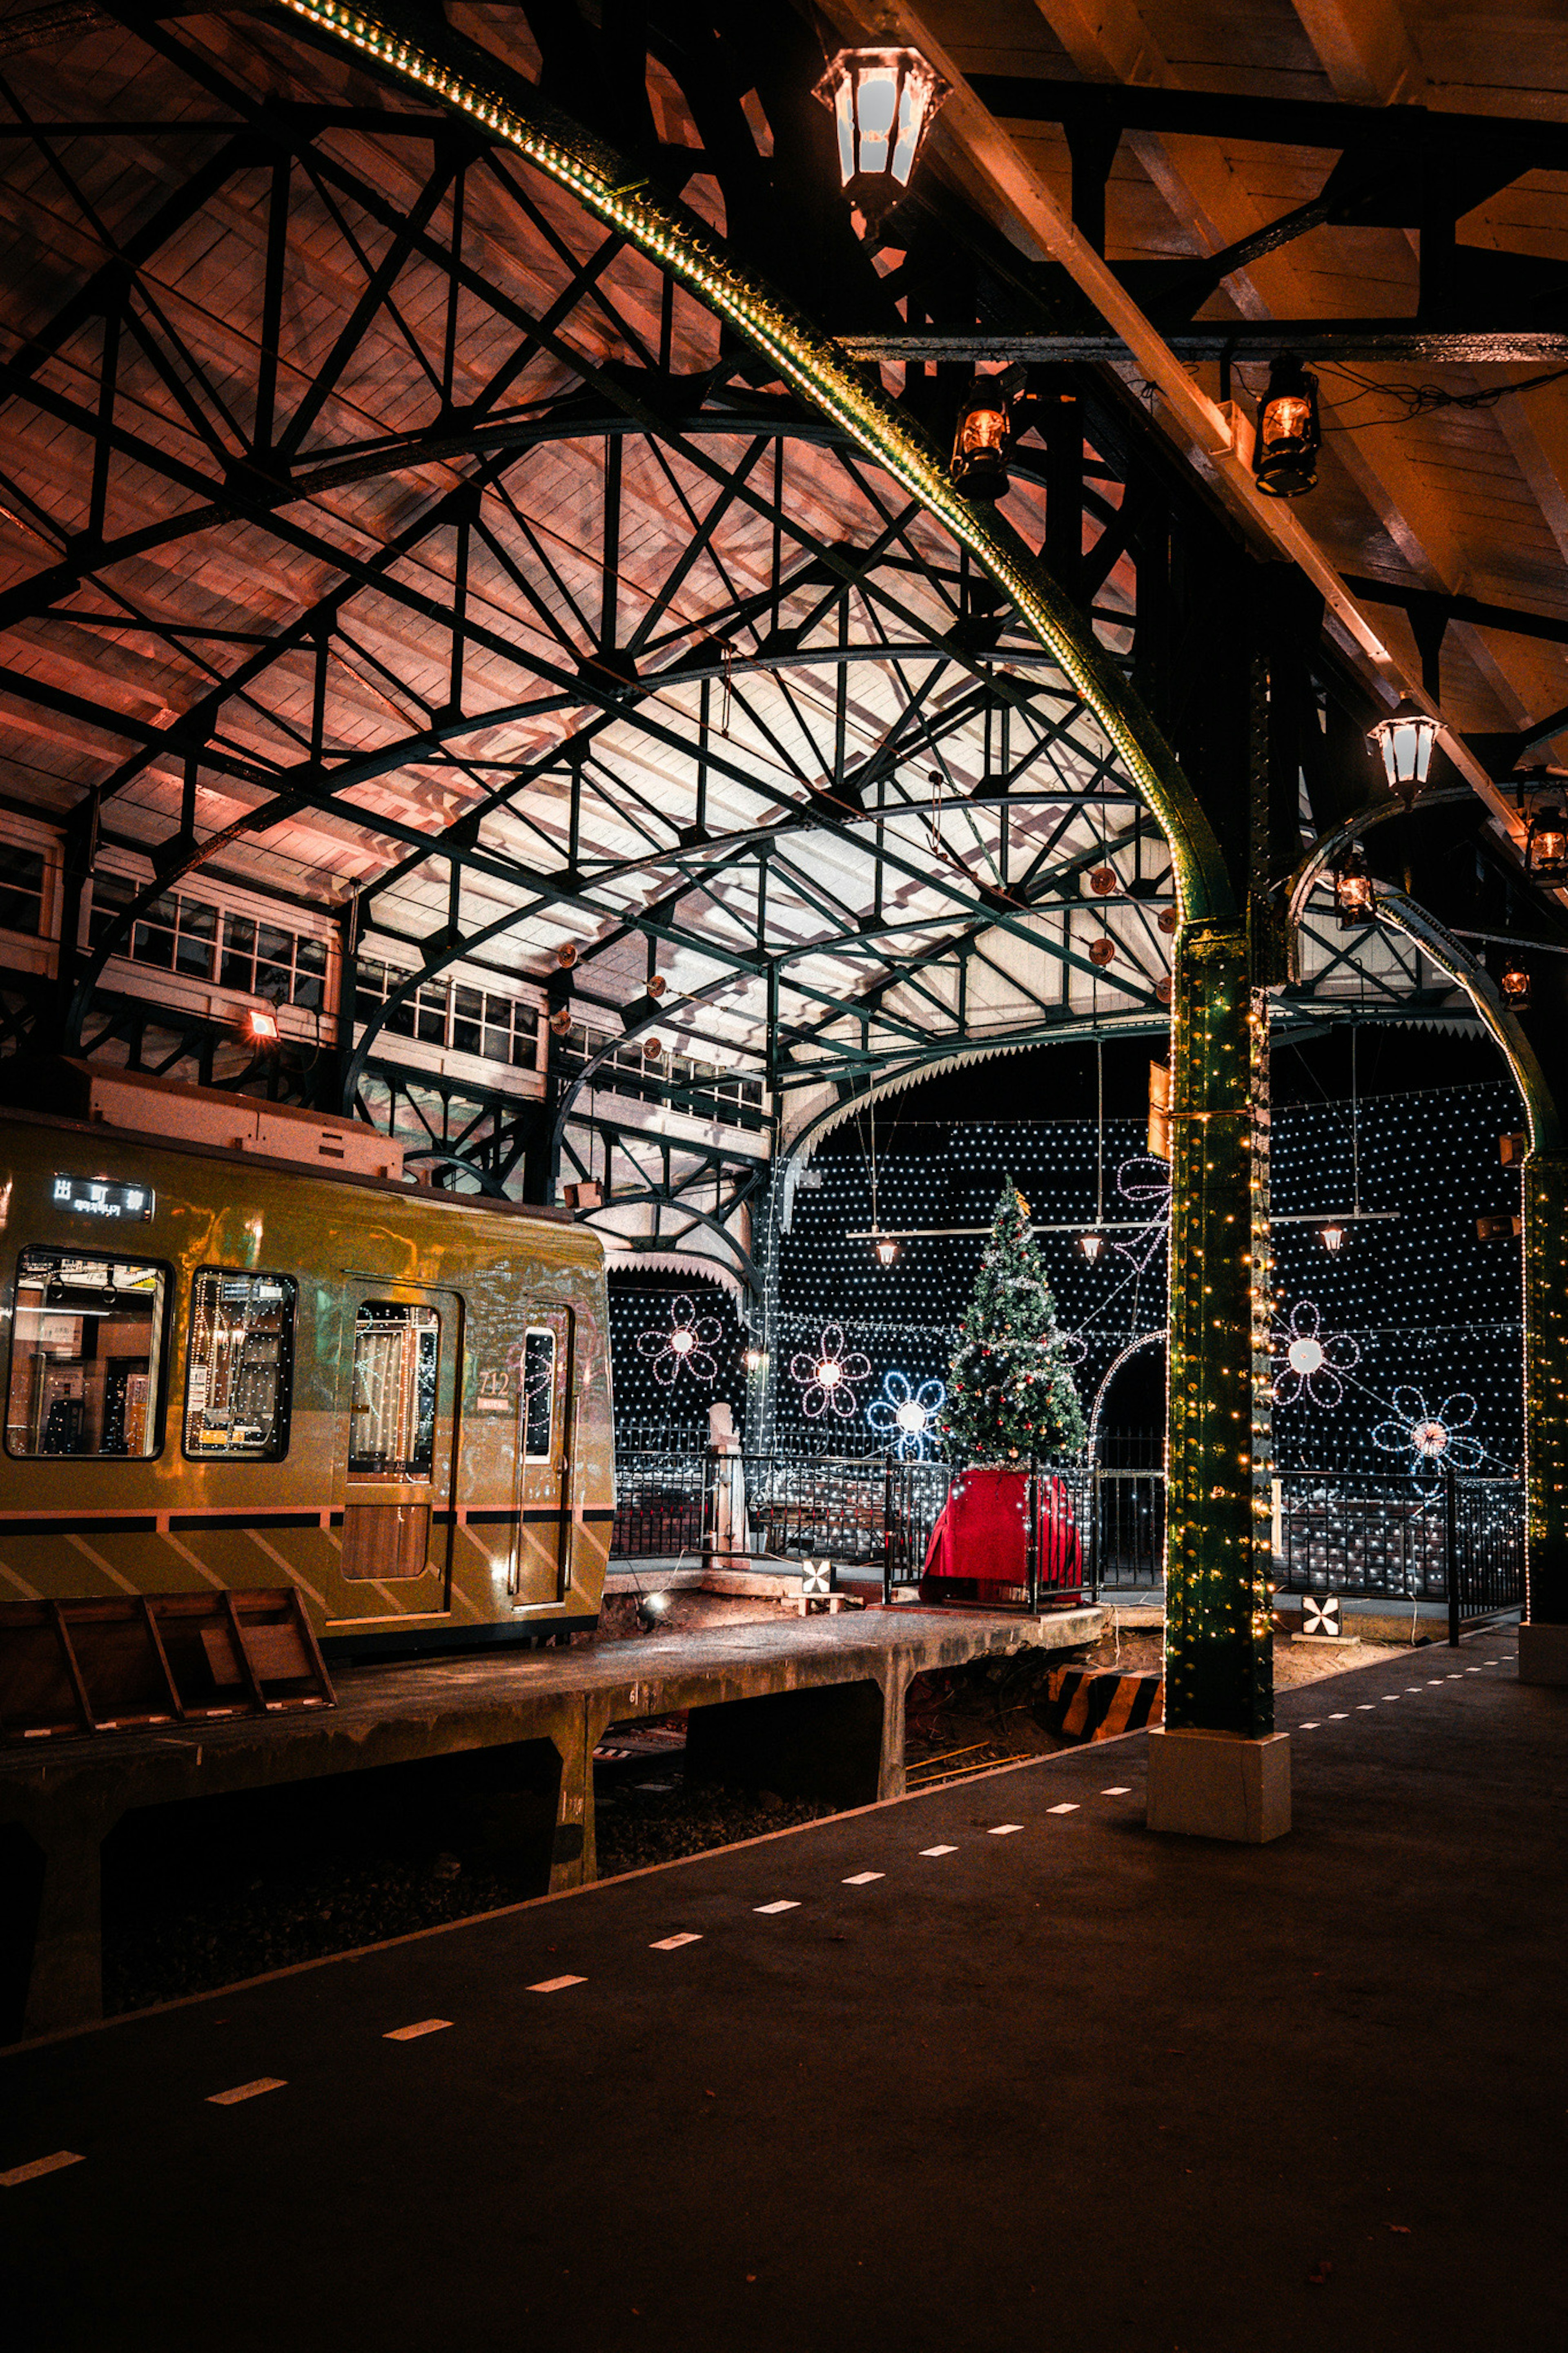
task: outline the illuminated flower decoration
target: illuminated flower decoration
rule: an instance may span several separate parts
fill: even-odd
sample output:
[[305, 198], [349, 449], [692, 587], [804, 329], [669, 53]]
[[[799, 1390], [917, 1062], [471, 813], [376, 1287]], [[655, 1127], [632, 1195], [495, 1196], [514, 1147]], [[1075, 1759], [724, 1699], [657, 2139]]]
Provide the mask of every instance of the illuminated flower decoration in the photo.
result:
[[1167, 1163], [1151, 1155], [1138, 1155], [1120, 1166], [1116, 1178], [1117, 1190], [1138, 1217], [1146, 1220], [1140, 1229], [1113, 1244], [1114, 1250], [1131, 1259], [1140, 1275], [1146, 1271], [1164, 1244], [1168, 1226], [1171, 1192], [1171, 1171]]
[[1055, 1351], [1058, 1361], [1070, 1367], [1074, 1367], [1085, 1362], [1089, 1353], [1088, 1341], [1077, 1332], [1058, 1331], [1056, 1335]]
[[1343, 1377], [1361, 1361], [1360, 1345], [1349, 1335], [1323, 1331], [1319, 1308], [1311, 1302], [1302, 1302], [1293, 1308], [1288, 1320], [1275, 1327], [1274, 1348], [1278, 1368], [1272, 1387], [1273, 1399], [1288, 1406], [1306, 1398], [1312, 1405], [1331, 1410], [1341, 1406], [1344, 1393]]
[[889, 1371], [884, 1377], [883, 1394], [866, 1406], [866, 1419], [873, 1430], [893, 1446], [900, 1460], [926, 1461], [934, 1421], [946, 1402], [946, 1387], [938, 1379], [931, 1378], [917, 1387], [900, 1371]]
[[846, 1355], [843, 1329], [836, 1324], [824, 1327], [816, 1354], [797, 1353], [791, 1362], [791, 1377], [803, 1388], [802, 1409], [805, 1418], [815, 1419], [827, 1414], [842, 1419], [854, 1419], [859, 1408], [853, 1386], [870, 1377], [871, 1368], [868, 1358], [858, 1351]]
[[1391, 1417], [1372, 1430], [1372, 1442], [1383, 1451], [1408, 1454], [1410, 1470], [1418, 1485], [1435, 1484], [1447, 1462], [1459, 1471], [1477, 1471], [1484, 1461], [1484, 1449], [1478, 1439], [1462, 1434], [1474, 1420], [1478, 1410], [1476, 1398], [1466, 1392], [1451, 1396], [1436, 1410], [1429, 1408], [1422, 1393], [1411, 1387], [1399, 1387], [1393, 1391]]
[[713, 1352], [722, 1335], [718, 1318], [698, 1314], [693, 1300], [683, 1293], [671, 1302], [669, 1328], [646, 1331], [637, 1336], [637, 1353], [651, 1361], [652, 1378], [661, 1387], [672, 1388], [684, 1371], [702, 1386], [714, 1383], [719, 1367]]

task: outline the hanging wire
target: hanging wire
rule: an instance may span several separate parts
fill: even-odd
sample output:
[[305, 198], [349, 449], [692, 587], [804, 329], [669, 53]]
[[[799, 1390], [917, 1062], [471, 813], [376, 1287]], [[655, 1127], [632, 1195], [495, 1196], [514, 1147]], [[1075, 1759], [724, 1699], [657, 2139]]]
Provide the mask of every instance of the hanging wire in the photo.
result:
[[1104, 1129], [1103, 1039], [1096, 1039], [1097, 1071], [1097, 1227], [1103, 1224]]

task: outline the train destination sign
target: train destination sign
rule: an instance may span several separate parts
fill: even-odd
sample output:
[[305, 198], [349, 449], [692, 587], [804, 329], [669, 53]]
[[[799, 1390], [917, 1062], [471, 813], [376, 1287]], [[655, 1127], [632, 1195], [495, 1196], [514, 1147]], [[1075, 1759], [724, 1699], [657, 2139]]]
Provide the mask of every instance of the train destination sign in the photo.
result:
[[57, 1208], [105, 1219], [151, 1219], [154, 1212], [155, 1198], [153, 1190], [146, 1186], [100, 1179], [87, 1179], [57, 1173], [53, 1180], [52, 1201]]

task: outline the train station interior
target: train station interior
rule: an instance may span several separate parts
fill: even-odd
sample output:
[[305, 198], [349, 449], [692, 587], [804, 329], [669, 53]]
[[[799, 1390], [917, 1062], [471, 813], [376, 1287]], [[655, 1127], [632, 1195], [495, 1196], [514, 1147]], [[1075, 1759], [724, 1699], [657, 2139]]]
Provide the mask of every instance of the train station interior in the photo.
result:
[[368, 0], [201, 8], [0, 0], [0, 2284], [16, 2353], [647, 2348], [1226, 2353], [1558, 2348], [1568, 2333], [1559, 2216], [1568, 1624], [1568, 28], [1554, 0]]

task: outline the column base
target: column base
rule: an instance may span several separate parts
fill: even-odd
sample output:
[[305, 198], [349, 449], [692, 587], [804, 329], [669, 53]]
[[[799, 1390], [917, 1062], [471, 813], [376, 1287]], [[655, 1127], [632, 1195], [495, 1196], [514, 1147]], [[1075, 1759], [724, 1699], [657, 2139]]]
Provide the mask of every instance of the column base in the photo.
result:
[[1568, 1686], [1568, 1624], [1525, 1622], [1519, 1627], [1518, 1679], [1522, 1683], [1560, 1687]]
[[1285, 1834], [1291, 1827], [1289, 1741], [1283, 1732], [1258, 1738], [1230, 1733], [1163, 1727], [1150, 1734], [1146, 1822], [1151, 1831], [1188, 1834], [1249, 1843], [1263, 1843]]

